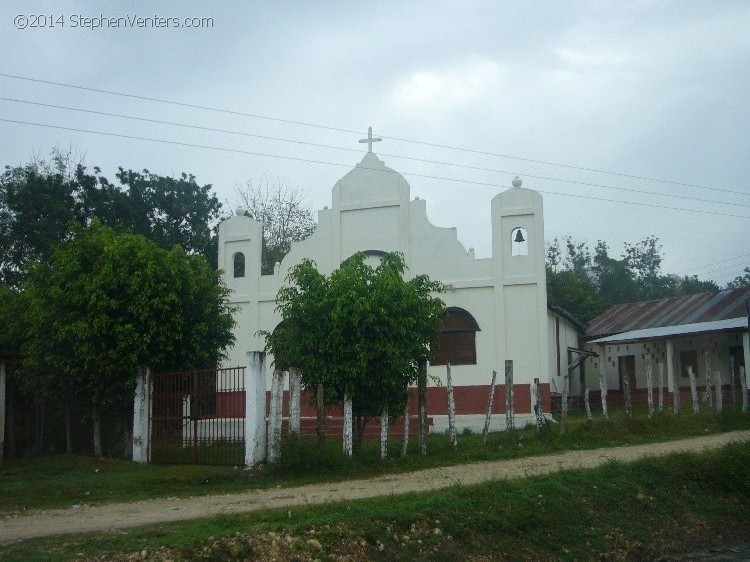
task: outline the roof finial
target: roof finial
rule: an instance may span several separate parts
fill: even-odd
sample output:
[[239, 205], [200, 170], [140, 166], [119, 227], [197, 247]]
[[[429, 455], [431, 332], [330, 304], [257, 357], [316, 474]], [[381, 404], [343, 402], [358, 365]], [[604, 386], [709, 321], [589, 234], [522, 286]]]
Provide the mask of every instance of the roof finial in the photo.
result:
[[522, 181], [517, 175], [512, 181], [512, 186], [515, 188], [520, 188], [522, 185]]
[[379, 142], [383, 139], [378, 137], [374, 138], [372, 136], [372, 127], [368, 127], [368, 138], [359, 140], [359, 143], [368, 143], [368, 153], [372, 153], [372, 143], [375, 142]]

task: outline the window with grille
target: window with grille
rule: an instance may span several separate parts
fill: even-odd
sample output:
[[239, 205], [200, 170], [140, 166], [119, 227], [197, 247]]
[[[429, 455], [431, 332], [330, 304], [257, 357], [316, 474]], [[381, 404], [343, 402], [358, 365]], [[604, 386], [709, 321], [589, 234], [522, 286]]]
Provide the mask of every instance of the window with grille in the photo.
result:
[[464, 309], [456, 307], [448, 307], [446, 315], [438, 330], [439, 334], [437, 344], [433, 350], [432, 365], [443, 365], [449, 362], [453, 365], [463, 365], [476, 364], [476, 332], [480, 330], [476, 321], [472, 315]]

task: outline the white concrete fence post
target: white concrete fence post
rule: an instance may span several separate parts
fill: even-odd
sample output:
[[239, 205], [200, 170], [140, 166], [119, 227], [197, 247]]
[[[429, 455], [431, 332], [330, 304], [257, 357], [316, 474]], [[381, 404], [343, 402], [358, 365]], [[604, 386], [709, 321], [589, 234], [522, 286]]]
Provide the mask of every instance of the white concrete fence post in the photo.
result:
[[301, 432], [301, 380], [301, 374], [299, 368], [291, 367], [289, 370], [289, 425], [288, 429], [290, 435], [300, 436]]
[[151, 397], [151, 381], [150, 370], [146, 367], [142, 367], [136, 375], [136, 387], [134, 399], [133, 433], [132, 454], [133, 461], [137, 463], [146, 463], [150, 461], [150, 443], [149, 420]]
[[745, 367], [739, 365], [739, 371], [741, 387], [742, 397], [742, 413], [747, 412], [748, 408], [747, 383]]
[[587, 418], [590, 422], [592, 419], [592, 414], [590, 406], [590, 390], [588, 386], [586, 386], [584, 396], [584, 401]]
[[282, 417], [283, 407], [283, 394], [286, 371], [281, 371], [275, 370], [272, 377], [271, 396], [269, 412], [268, 461], [275, 462], [280, 458], [281, 452]]
[[253, 467], [265, 460], [266, 456], [266, 352], [251, 351], [246, 353], [247, 365], [245, 376], [245, 457], [245, 464], [249, 467]]

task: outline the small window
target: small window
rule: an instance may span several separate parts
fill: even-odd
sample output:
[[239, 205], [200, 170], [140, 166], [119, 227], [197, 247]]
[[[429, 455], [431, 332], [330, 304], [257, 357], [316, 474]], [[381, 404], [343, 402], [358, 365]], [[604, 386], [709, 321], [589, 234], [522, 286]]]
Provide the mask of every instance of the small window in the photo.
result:
[[453, 365], [462, 365], [477, 364], [475, 333], [480, 330], [476, 321], [471, 314], [462, 308], [454, 307], [449, 307], [445, 318], [439, 328], [439, 334], [437, 344], [433, 352], [431, 365], [443, 365], [449, 362]]
[[528, 255], [528, 235], [526, 229], [520, 227], [516, 227], [511, 232], [511, 256], [524, 256]]
[[681, 372], [682, 378], [689, 378], [688, 367], [692, 367], [693, 372], [697, 378], [698, 374], [698, 369], [697, 350], [681, 351], [680, 354]]
[[238, 252], [233, 255], [233, 270], [235, 278], [240, 278], [245, 276], [245, 258], [244, 253]]

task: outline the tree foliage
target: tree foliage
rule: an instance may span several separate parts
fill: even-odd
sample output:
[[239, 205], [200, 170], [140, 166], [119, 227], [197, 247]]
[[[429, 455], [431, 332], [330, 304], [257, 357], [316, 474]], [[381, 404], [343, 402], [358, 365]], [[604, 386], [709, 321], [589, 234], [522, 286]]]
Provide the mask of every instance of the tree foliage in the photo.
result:
[[[704, 292], [719, 291], [720, 287], [714, 281], [702, 281], [694, 277], [662, 274], [663, 248], [656, 236], [648, 236], [636, 243], [626, 243], [619, 259], [611, 256], [608, 243], [598, 240], [592, 252], [586, 243], [575, 241], [569, 237], [554, 240], [546, 245], [548, 301], [564, 308], [585, 323], [597, 316], [613, 305], [642, 300], [651, 300]], [[750, 267], [746, 278], [750, 285]]]
[[727, 288], [740, 288], [750, 286], [750, 267], [745, 267], [743, 275], [735, 277], [736, 278], [728, 283]]
[[326, 404], [341, 403], [345, 393], [352, 397], [354, 416], [363, 421], [357, 425], [363, 429], [365, 421], [386, 411], [401, 412], [405, 404], [407, 387], [417, 381], [417, 363], [428, 360], [438, 324], [445, 313], [445, 304], [435, 294], [444, 291], [443, 285], [421, 274], [406, 282], [403, 278], [405, 266], [403, 258], [398, 252], [385, 255], [378, 266], [374, 268], [366, 263], [364, 254], [358, 253], [347, 260], [329, 276], [319, 273], [312, 261], [305, 260], [290, 271], [287, 285], [280, 290], [277, 299], [277, 308], [283, 318], [280, 327], [272, 333], [265, 333], [268, 348], [280, 362], [280, 369], [293, 364], [301, 369], [303, 387], [312, 390], [324, 384]]
[[70, 238], [72, 225], [86, 226], [96, 219], [109, 226], [125, 228], [148, 237], [166, 250], [178, 244], [188, 253], [202, 254], [216, 264], [216, 240], [212, 233], [220, 216], [220, 204], [209, 185], [199, 186], [192, 175], [182, 174], [178, 178], [159, 176], [148, 171], [136, 172], [120, 168], [116, 176], [119, 183], [111, 183], [96, 166], [90, 173], [81, 161], [76, 162], [72, 153], [55, 150], [48, 161], [36, 159], [23, 166], [7, 166], [0, 179], [0, 280], [12, 287], [19, 287], [27, 275], [28, 266], [35, 262], [49, 262], [56, 244]]
[[301, 189], [292, 187], [284, 180], [278, 180], [273, 186], [265, 179], [256, 184], [250, 180], [237, 188], [237, 195], [242, 206], [246, 209], [246, 213], [261, 224], [263, 233], [263, 244], [261, 274], [273, 274], [275, 262], [280, 262], [289, 251], [292, 243], [307, 238], [315, 230], [316, 222], [311, 209], [307, 204], [305, 194]]
[[232, 342], [233, 321], [226, 304], [228, 290], [221, 285], [218, 272], [212, 269], [202, 256], [188, 255], [178, 245], [167, 251], [142, 236], [124, 232], [119, 233], [95, 221], [89, 228], [74, 226], [71, 238], [57, 248], [49, 264], [37, 264], [31, 271], [26, 290], [29, 301], [27, 336], [22, 348], [26, 383], [44, 391], [78, 399], [94, 408], [120, 409], [132, 402], [135, 376], [140, 366], [167, 369], [212, 366], [219, 360], [223, 349]]

